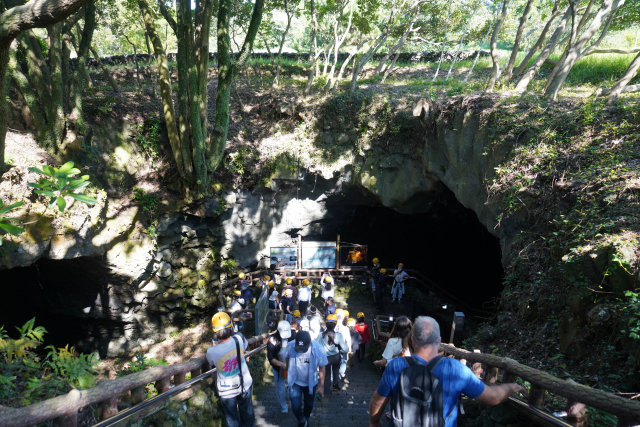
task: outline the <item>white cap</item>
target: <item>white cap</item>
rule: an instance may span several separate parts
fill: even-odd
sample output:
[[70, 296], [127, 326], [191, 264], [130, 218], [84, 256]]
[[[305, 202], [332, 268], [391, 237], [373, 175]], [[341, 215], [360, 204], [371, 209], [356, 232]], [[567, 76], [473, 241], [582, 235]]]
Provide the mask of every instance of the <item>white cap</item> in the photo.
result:
[[277, 300], [278, 292], [275, 290], [274, 290], [269, 298], [269, 300], [273, 301]]
[[278, 323], [278, 331], [282, 339], [287, 339], [291, 337], [291, 327], [288, 321], [284, 320], [283, 320]]
[[244, 304], [245, 302], [246, 301], [242, 298], [238, 298], [237, 300], [239, 304]]
[[309, 331], [310, 329], [310, 324], [308, 319], [304, 319], [300, 320], [300, 329], [304, 331]]

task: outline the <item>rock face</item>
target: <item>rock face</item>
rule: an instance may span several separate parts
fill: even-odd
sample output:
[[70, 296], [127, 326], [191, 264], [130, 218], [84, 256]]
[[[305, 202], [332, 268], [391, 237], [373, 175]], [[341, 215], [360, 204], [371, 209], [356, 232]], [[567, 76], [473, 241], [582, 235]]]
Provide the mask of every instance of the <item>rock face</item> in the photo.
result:
[[[488, 117], [481, 109], [465, 108], [443, 114], [424, 100], [412, 122], [417, 138], [392, 147], [372, 145], [355, 157], [355, 161], [330, 177], [298, 171], [286, 166], [275, 172], [267, 187], [253, 189], [223, 189], [203, 204], [160, 217], [155, 240], [143, 231], [141, 211], [135, 205], [106, 211], [107, 199], [101, 206], [69, 213], [66, 219], [70, 225], [67, 232], [62, 234], [52, 227], [16, 239], [0, 260], [0, 268], [11, 269], [0, 274], [14, 281], [30, 281], [29, 292], [38, 292], [38, 273], [45, 269], [49, 278], [42, 282], [48, 296], [38, 301], [38, 308], [50, 316], [61, 315], [71, 319], [86, 333], [77, 335], [80, 349], [98, 351], [102, 356], [115, 354], [139, 344], [161, 339], [182, 326], [195, 322], [214, 311], [219, 304], [218, 285], [226, 280], [230, 261], [239, 269], [267, 267], [270, 262], [269, 247], [290, 246], [298, 236], [334, 236], [358, 206], [386, 206], [405, 214], [428, 213], [440, 195], [442, 183], [450, 188], [463, 205], [474, 210], [489, 232], [502, 238], [504, 257], [508, 254], [509, 240], [518, 223], [507, 223], [496, 229], [497, 205], [487, 205], [483, 183], [508, 148], [483, 157], [483, 148], [487, 142]], [[348, 124], [333, 119], [323, 130], [330, 139], [347, 141], [355, 134]], [[132, 161], [124, 144], [111, 165], [114, 174], [127, 174]], [[59, 279], [75, 270], [80, 273], [70, 280]], [[16, 293], [15, 298], [25, 298], [27, 294]], [[97, 271], [101, 279], [94, 280]]]

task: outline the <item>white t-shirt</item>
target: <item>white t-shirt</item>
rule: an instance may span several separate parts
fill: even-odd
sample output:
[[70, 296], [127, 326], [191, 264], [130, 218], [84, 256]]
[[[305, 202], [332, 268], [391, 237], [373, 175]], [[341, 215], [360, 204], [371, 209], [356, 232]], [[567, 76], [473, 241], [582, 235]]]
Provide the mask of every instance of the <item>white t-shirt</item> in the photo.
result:
[[298, 292], [298, 296], [297, 298], [298, 302], [302, 301], [306, 301], [307, 302], [311, 300], [311, 291], [307, 286], [303, 286]]
[[408, 349], [405, 349], [403, 352], [402, 339], [400, 338], [391, 338], [388, 342], [384, 351], [382, 355], [383, 358], [387, 359], [387, 361], [396, 357], [406, 357], [411, 355]]
[[336, 326], [336, 331], [340, 333], [342, 336], [348, 347], [342, 350], [348, 353], [351, 349], [352, 344], [351, 341], [351, 335], [348, 327], [341, 324]]
[[402, 270], [398, 273], [399, 270], [396, 269], [394, 272], [395, 276], [396, 275], [394, 280], [397, 282], [402, 282], [405, 277], [408, 277], [408, 273], [406, 271]]
[[[208, 349], [206, 353], [207, 360], [210, 365], [217, 368], [217, 385], [219, 391], [225, 387], [225, 382], [232, 381], [240, 374], [236, 349], [236, 343], [233, 337]], [[248, 390], [252, 385], [252, 379], [244, 355], [244, 350], [246, 350], [248, 343], [241, 333], [234, 334], [239, 340], [239, 346], [241, 354], [242, 373], [244, 390]]]
[[295, 359], [295, 368], [297, 371], [295, 384], [296, 384], [302, 387], [307, 387], [308, 383], [310, 364], [310, 358], [312, 350], [312, 345], [310, 345], [306, 353], [298, 353]]
[[325, 288], [326, 284], [323, 279], [321, 283], [322, 287], [322, 292], [321, 294], [322, 298], [326, 300], [326, 299], [330, 297], [334, 297], [334, 294], [335, 286], [332, 278], [331, 287], [331, 288], [328, 292]]
[[320, 333], [321, 329], [320, 317], [318, 315], [312, 316], [309, 321], [311, 338], [314, 342], [315, 341]]

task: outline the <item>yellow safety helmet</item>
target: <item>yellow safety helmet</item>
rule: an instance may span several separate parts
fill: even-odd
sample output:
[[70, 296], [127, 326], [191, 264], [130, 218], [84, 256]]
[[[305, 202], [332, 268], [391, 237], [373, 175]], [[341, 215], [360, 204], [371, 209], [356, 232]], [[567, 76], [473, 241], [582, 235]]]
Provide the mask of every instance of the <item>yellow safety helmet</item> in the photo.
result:
[[356, 320], [353, 318], [349, 318], [347, 322], [347, 326], [350, 327], [354, 327], [356, 324]]
[[303, 282], [304, 285], [306, 286], [310, 284], [310, 283], [308, 279], [304, 279]]
[[338, 318], [340, 316], [344, 317], [344, 310], [342, 309], [336, 309], [335, 314]]
[[274, 287], [274, 283], [271, 279], [268, 283], [269, 288], [270, 287]]
[[291, 284], [292, 283], [292, 279], [291, 278], [287, 278], [286, 281], [287, 284]]
[[230, 316], [225, 312], [217, 312], [212, 318], [212, 328], [214, 332], [217, 332], [224, 329], [232, 327], [232, 322]]
[[329, 314], [326, 319], [326, 322], [335, 323], [337, 323], [337, 316], [334, 314]]
[[374, 258], [372, 261], [374, 264], [379, 263], [379, 259], [378, 258]]
[[237, 296], [241, 296], [241, 291], [239, 290], [234, 290], [234, 295]]
[[300, 315], [300, 311], [298, 310], [294, 310], [293, 315], [295, 317], [299, 317]]
[[243, 279], [245, 278], [245, 275], [242, 271], [240, 274], [239, 272], [238, 278], [242, 280]]
[[386, 274], [387, 270], [385, 268], [381, 268], [380, 271], [380, 273], [385, 274]]
[[285, 296], [291, 296], [293, 295], [293, 291], [290, 289], [286, 289], [285, 292]]
[[265, 275], [264, 278], [264, 280], [268, 281], [272, 279], [271, 278], [269, 275]]
[[404, 264], [403, 263], [399, 263], [398, 266], [400, 266], [404, 267]]
[[325, 282], [329, 283], [331, 282], [331, 278], [328, 276], [326, 276], [324, 280], [325, 280]]
[[343, 310], [343, 313], [345, 318], [349, 318], [349, 311], [347, 310]]
[[365, 317], [365, 314], [363, 312], [359, 312], [357, 315], [358, 318]]

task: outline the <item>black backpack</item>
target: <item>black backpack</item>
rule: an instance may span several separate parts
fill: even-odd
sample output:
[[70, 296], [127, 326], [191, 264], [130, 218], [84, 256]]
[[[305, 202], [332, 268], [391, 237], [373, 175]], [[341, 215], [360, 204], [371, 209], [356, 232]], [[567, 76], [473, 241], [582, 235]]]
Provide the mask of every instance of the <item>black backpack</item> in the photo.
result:
[[[397, 395], [391, 405], [392, 409], [391, 417], [393, 427], [444, 427], [446, 420], [443, 415], [443, 390], [441, 380], [432, 372], [443, 358], [443, 356], [437, 356], [426, 365], [419, 362], [414, 357], [404, 357], [408, 367], [402, 371], [399, 381]], [[457, 404], [453, 411], [448, 415], [447, 420], [459, 406]]]

